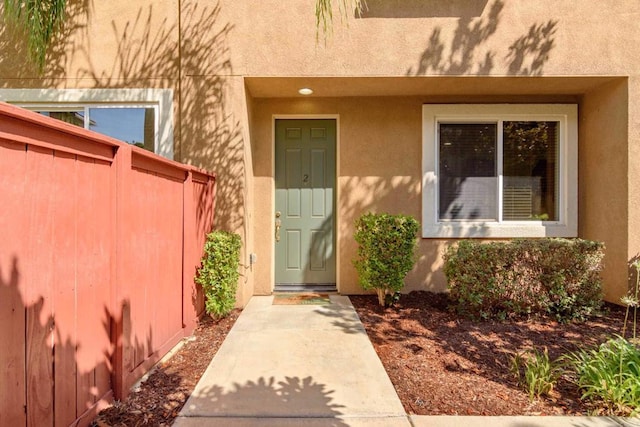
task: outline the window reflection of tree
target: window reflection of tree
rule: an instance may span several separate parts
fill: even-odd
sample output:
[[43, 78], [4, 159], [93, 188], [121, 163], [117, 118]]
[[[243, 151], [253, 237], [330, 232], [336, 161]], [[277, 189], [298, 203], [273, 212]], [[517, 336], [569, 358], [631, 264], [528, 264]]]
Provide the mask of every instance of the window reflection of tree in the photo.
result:
[[556, 220], [556, 180], [557, 122], [515, 121], [513, 122], [504, 122], [503, 133], [503, 173], [505, 177], [504, 186], [506, 192], [513, 186], [520, 185], [528, 188], [531, 193], [531, 210], [525, 218], [508, 218], [512, 219], [541, 219]]

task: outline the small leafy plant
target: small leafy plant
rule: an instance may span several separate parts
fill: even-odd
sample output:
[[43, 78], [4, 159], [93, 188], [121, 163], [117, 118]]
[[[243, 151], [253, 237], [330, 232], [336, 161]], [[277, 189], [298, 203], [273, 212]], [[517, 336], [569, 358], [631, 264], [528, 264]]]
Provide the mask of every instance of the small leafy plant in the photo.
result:
[[241, 239], [238, 234], [222, 231], [215, 231], [208, 234], [204, 249], [205, 253], [202, 259], [201, 266], [195, 279], [196, 283], [201, 285], [206, 297], [205, 307], [207, 312], [215, 318], [222, 318], [229, 314], [235, 306], [237, 285], [239, 274]]
[[376, 289], [380, 306], [395, 303], [404, 284], [404, 278], [413, 267], [415, 263], [415, 250], [417, 243], [417, 235], [419, 224], [412, 216], [368, 213], [363, 215], [356, 221], [354, 237], [359, 246], [357, 259], [353, 262], [359, 276], [359, 284], [366, 290]]
[[621, 337], [616, 337], [600, 345], [597, 349], [570, 354], [566, 357], [569, 363], [573, 368], [577, 377], [576, 383], [582, 392], [581, 398], [603, 404], [609, 414], [637, 415], [640, 410], [640, 350], [632, 343]]
[[625, 315], [622, 333], [622, 337], [626, 339], [626, 332], [627, 324], [631, 308], [633, 308], [633, 325], [631, 342], [638, 344], [637, 329], [637, 313], [640, 302], [639, 298], [640, 282], [640, 261], [636, 260], [632, 265], [635, 269], [635, 283], [632, 289], [628, 293], [628, 294], [621, 298], [621, 303], [626, 306], [626, 310]]
[[528, 393], [531, 401], [544, 395], [549, 395], [553, 390], [563, 370], [559, 364], [550, 360], [546, 347], [542, 353], [536, 349], [519, 353], [512, 357], [511, 362], [511, 371], [516, 377], [518, 382]]

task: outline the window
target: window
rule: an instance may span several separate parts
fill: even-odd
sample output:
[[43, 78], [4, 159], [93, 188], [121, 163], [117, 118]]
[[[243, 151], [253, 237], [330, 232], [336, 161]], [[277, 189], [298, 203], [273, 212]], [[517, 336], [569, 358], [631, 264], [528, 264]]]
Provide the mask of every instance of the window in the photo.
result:
[[106, 89], [68, 90], [19, 90], [8, 89], [0, 91], [0, 99], [66, 122], [98, 132], [146, 149], [173, 160], [172, 90], [160, 89]]
[[577, 235], [577, 107], [573, 105], [451, 105], [423, 105], [423, 237], [532, 237], [555, 236], [571, 237]]

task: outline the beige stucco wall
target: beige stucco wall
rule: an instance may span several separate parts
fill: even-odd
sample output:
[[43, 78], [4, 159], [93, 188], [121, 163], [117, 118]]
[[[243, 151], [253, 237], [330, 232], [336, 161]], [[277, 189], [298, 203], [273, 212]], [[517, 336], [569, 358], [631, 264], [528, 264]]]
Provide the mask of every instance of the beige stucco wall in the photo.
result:
[[[628, 119], [628, 156], [626, 160], [628, 165], [627, 175], [628, 189], [628, 212], [629, 212], [627, 229], [628, 241], [628, 248], [627, 259], [631, 262], [640, 260], [640, 102], [640, 79], [637, 75], [629, 79], [627, 89], [629, 104], [627, 117]], [[631, 268], [630, 274], [631, 278], [631, 283], [635, 283], [636, 277], [635, 268]], [[620, 291], [624, 291], [624, 285], [620, 285]]]
[[635, 73], [637, 59], [629, 58], [629, 48], [640, 43], [640, 28], [636, 25], [639, 17], [640, 5], [635, 0], [573, 1], [539, 0], [470, 0], [392, 2], [376, 0], [368, 1], [369, 10], [363, 18], [352, 18], [342, 25], [337, 13], [332, 35], [325, 42], [315, 43], [316, 32], [313, 2], [306, 0], [264, 0], [252, 3], [250, 8], [240, 7], [248, 1], [226, 0], [224, 4], [236, 8], [237, 29], [245, 36], [241, 42], [244, 52], [240, 66], [245, 75], [274, 76], [355, 76], [452, 75], [595, 75]]
[[[283, 99], [267, 98], [255, 99], [253, 103], [252, 140], [255, 180], [255, 249], [262, 261], [256, 266], [257, 277], [270, 277], [270, 282], [262, 282], [256, 286], [256, 293], [270, 294], [273, 284], [273, 214], [274, 210], [273, 149], [273, 119], [281, 116], [317, 117], [327, 115], [337, 115], [339, 128], [338, 149], [338, 181], [336, 212], [338, 280], [338, 291], [348, 294], [362, 293], [352, 264], [357, 248], [353, 236], [355, 219], [366, 211], [409, 214], [420, 220], [422, 213], [421, 181], [422, 167], [422, 104], [435, 101], [429, 97], [359, 97], [355, 98], [329, 98]], [[406, 279], [406, 291], [423, 290], [442, 291], [446, 289], [446, 280], [442, 271], [442, 253], [452, 241], [433, 239], [420, 239], [416, 266]], [[474, 102], [527, 102], [527, 97], [486, 97], [470, 96]], [[614, 239], [610, 245], [619, 251], [625, 245], [614, 240], [624, 232], [611, 229]], [[554, 96], [554, 102], [579, 102], [580, 96], [565, 96], [561, 99]], [[434, 102], [455, 102], [458, 98], [444, 99], [439, 98]], [[609, 241], [611, 236], [601, 233], [596, 236]], [[612, 163], [625, 160], [623, 154], [620, 159], [613, 159]]]
[[606, 242], [606, 268], [602, 276], [606, 283], [605, 296], [608, 300], [615, 301], [627, 291], [627, 281], [629, 237], [627, 226], [630, 214], [629, 188], [627, 179], [629, 171], [628, 164], [628, 85], [626, 80], [621, 80], [597, 88], [585, 94], [580, 113], [579, 144], [579, 207], [579, 232], [582, 237]]
[[[71, 1], [63, 37], [51, 49], [46, 70], [40, 76], [25, 60], [24, 46], [9, 34], [5, 25], [0, 28], [0, 88], [168, 88], [174, 90], [175, 158], [219, 173], [216, 226], [242, 234], [244, 273], [238, 299], [244, 304], [253, 293], [269, 293], [273, 284], [272, 249], [272, 147], [271, 126], [273, 114], [339, 114], [340, 126], [338, 222], [340, 289], [346, 293], [358, 291], [351, 261], [356, 248], [350, 238], [354, 218], [366, 210], [408, 213], [420, 218], [421, 129], [420, 107], [423, 102], [577, 102], [580, 108], [579, 215], [581, 236], [607, 241], [607, 298], [614, 301], [625, 291], [628, 262], [640, 253], [640, 182], [637, 178], [640, 166], [640, 85], [637, 73], [640, 68], [640, 4], [635, 0], [568, 1], [546, 0], [471, 0], [396, 2], [369, 0], [366, 15], [341, 25], [337, 12], [332, 35], [317, 44], [314, 5], [311, 0], [159, 0], [93, 2]], [[409, 289], [444, 289], [439, 257], [445, 242], [422, 239], [418, 267], [408, 276]], [[315, 85], [316, 94], [303, 100], [296, 92], [301, 85]], [[249, 267], [249, 253], [258, 254], [258, 264]], [[370, 156], [370, 152], [383, 152], [385, 156]]]

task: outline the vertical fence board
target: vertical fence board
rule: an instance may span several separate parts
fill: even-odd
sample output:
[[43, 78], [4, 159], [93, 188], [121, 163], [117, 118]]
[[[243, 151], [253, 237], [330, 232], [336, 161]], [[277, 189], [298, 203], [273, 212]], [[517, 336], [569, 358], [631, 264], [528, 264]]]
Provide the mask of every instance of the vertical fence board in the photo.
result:
[[95, 382], [98, 400], [105, 397], [111, 390], [111, 364], [112, 348], [110, 316], [109, 310], [111, 306], [111, 265], [113, 261], [111, 258], [114, 233], [113, 233], [111, 213], [113, 201], [111, 191], [112, 184], [111, 179], [112, 175], [111, 164], [103, 161], [96, 160], [93, 172], [97, 188], [92, 201], [94, 208], [93, 216], [97, 225], [94, 229], [97, 249], [95, 260], [99, 263], [97, 273], [99, 280], [96, 289], [96, 298], [97, 304], [94, 308], [93, 318], [96, 331], [95, 374]]
[[0, 353], [0, 377], [4, 385], [0, 389], [0, 426], [24, 426], [26, 422], [26, 388], [25, 379], [26, 375], [25, 358], [25, 308], [20, 291], [24, 285], [23, 244], [25, 232], [24, 190], [25, 186], [26, 156], [25, 145], [0, 141], [0, 194], [2, 194], [2, 208], [6, 214], [0, 215], [0, 226], [5, 244], [0, 245], [0, 342], [3, 347]]
[[[214, 185], [215, 181], [212, 178], [205, 181], [198, 180], [194, 180], [194, 191], [193, 195], [194, 211], [192, 219], [195, 226], [193, 230], [193, 236], [195, 248], [195, 256], [191, 262], [191, 275], [195, 276], [197, 268], [200, 264], [201, 257], [204, 253], [204, 245], [206, 241], [206, 235], [213, 229], [214, 211]], [[194, 309], [197, 316], [203, 315], [205, 309], [204, 302], [205, 298], [201, 286], [194, 286], [195, 295], [194, 300]]]
[[183, 225], [184, 221], [183, 194], [184, 182], [180, 181], [172, 180], [171, 184], [172, 192], [172, 200], [170, 217], [172, 218], [171, 229], [171, 238], [167, 245], [167, 250], [171, 251], [172, 279], [170, 285], [171, 292], [166, 301], [171, 311], [171, 316], [168, 322], [167, 338], [172, 339], [175, 332], [182, 330], [182, 305], [172, 303], [172, 301], [181, 301], [182, 295], [182, 287], [175, 286], [175, 283], [182, 283], [182, 259], [184, 250], [183, 245]]
[[54, 297], [53, 301], [55, 326], [54, 358], [55, 406], [55, 425], [68, 425], [74, 422], [77, 417], [75, 400], [67, 397], [76, 395], [76, 361], [75, 347], [77, 342], [75, 317], [76, 309], [75, 299], [76, 287], [76, 220], [78, 213], [76, 202], [78, 189], [77, 184], [76, 156], [62, 153], [56, 153], [54, 173], [56, 177], [54, 195], [54, 212], [56, 221], [54, 231], [53, 245], [55, 249], [54, 278]]
[[196, 268], [193, 264], [199, 251], [196, 250], [195, 221], [189, 219], [195, 218], [195, 211], [194, 194], [196, 190], [192, 172], [189, 172], [186, 177], [183, 190], [183, 214], [185, 218], [183, 225], [183, 239], [184, 245], [183, 254], [183, 275], [182, 298], [183, 303], [182, 312], [182, 326], [187, 330], [195, 329], [198, 300], [196, 283], [191, 279]]
[[120, 146], [114, 156], [115, 182], [114, 196], [115, 210], [115, 237], [113, 253], [115, 258], [112, 307], [116, 313], [112, 313], [113, 322], [113, 338], [116, 344], [113, 359], [114, 368], [113, 381], [115, 398], [124, 399], [127, 394], [126, 376], [134, 369], [134, 353], [131, 341], [132, 332], [131, 315], [131, 301], [135, 284], [134, 277], [137, 272], [134, 256], [136, 251], [136, 237], [133, 232], [136, 213], [134, 204], [142, 195], [139, 188], [132, 181], [131, 158], [131, 148], [127, 146]]
[[156, 323], [160, 326], [157, 336], [156, 348], [160, 348], [173, 338], [176, 330], [181, 329], [181, 307], [170, 302], [181, 299], [181, 289], [175, 286], [176, 282], [181, 282], [182, 276], [182, 183], [169, 178], [157, 177], [157, 183], [162, 185], [162, 193], [158, 187], [158, 193], [162, 194], [162, 198], [158, 199], [157, 203], [164, 205], [164, 209], [158, 209], [159, 248], [163, 248], [158, 255], [158, 261], [162, 267], [164, 274], [157, 279], [161, 289], [159, 297], [163, 306], [167, 308], [164, 314], [155, 316]]
[[[146, 357], [151, 356], [153, 350], [160, 347], [166, 333], [166, 323], [169, 316], [168, 309], [161, 316], [159, 308], [169, 308], [166, 304], [167, 292], [166, 284], [170, 277], [170, 260], [165, 258], [167, 248], [165, 243], [167, 238], [165, 226], [167, 208], [172, 202], [168, 196], [163, 178], [149, 171], [145, 171], [143, 176], [150, 190], [149, 204], [155, 212], [151, 226], [148, 231], [152, 247], [147, 246], [149, 255], [149, 269], [145, 278], [145, 305], [147, 309], [147, 328], [149, 335], [150, 344], [147, 349]], [[169, 261], [163, 265], [162, 260]]]
[[[131, 197], [134, 215], [131, 219], [132, 246], [133, 252], [129, 254], [131, 260], [135, 262], [137, 269], [131, 287], [131, 314], [132, 334], [131, 339], [134, 355], [132, 368], [136, 368], [145, 360], [148, 353], [147, 349], [150, 345], [149, 340], [152, 333], [147, 308], [148, 275], [152, 274], [154, 253], [156, 245], [151, 231], [154, 227], [157, 215], [155, 207], [151, 203], [153, 198], [151, 182], [146, 173], [136, 170], [131, 173], [131, 182], [139, 193], [139, 197]], [[144, 210], [144, 206], [149, 206], [150, 210]]]
[[52, 346], [53, 312], [52, 295], [53, 247], [52, 243], [53, 227], [53, 196], [55, 188], [54, 159], [52, 150], [29, 146], [27, 153], [27, 169], [26, 178], [29, 185], [25, 189], [29, 235], [25, 261], [25, 272], [27, 319], [27, 348], [26, 352], [27, 366], [27, 424], [35, 426], [53, 426], [53, 363]]
[[79, 416], [93, 406], [107, 391], [102, 388], [109, 384], [108, 374], [110, 333], [105, 311], [110, 305], [109, 279], [110, 269], [110, 247], [108, 231], [105, 227], [109, 222], [108, 214], [110, 211], [109, 166], [98, 161], [78, 161], [82, 189], [78, 199], [78, 208], [82, 215], [78, 219], [78, 311], [78, 397], [77, 408]]
[[94, 299], [94, 289], [97, 285], [97, 279], [94, 265], [95, 261], [94, 246], [94, 227], [92, 215], [94, 211], [92, 196], [96, 191], [96, 182], [91, 170], [95, 166], [93, 160], [78, 159], [79, 192], [77, 202], [77, 209], [79, 213], [77, 220], [77, 289], [76, 293], [77, 303], [77, 386], [76, 409], [78, 414], [82, 414], [94, 401], [91, 391], [94, 385], [93, 376], [93, 355], [94, 337], [104, 332], [100, 329], [96, 330], [92, 320], [100, 309]]

